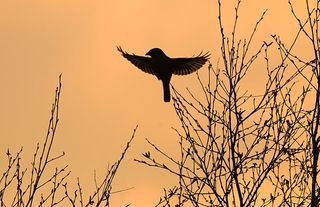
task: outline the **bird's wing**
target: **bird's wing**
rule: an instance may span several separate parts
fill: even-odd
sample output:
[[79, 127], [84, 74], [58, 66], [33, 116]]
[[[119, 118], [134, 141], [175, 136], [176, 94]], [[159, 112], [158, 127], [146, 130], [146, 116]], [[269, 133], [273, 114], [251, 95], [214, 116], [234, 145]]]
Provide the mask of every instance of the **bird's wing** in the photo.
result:
[[121, 47], [118, 46], [117, 48], [118, 50], [122, 55], [122, 56], [128, 60], [134, 65], [143, 71], [150, 74], [154, 75], [154, 71], [153, 71], [151, 62], [151, 58], [142, 56], [140, 56], [133, 54], [128, 54], [127, 52], [123, 51]]
[[198, 56], [189, 58], [174, 58], [172, 59], [173, 63], [173, 74], [178, 75], [186, 75], [194, 72], [201, 68], [204, 65], [208, 59], [210, 55], [208, 51], [207, 53], [203, 54], [200, 53]]

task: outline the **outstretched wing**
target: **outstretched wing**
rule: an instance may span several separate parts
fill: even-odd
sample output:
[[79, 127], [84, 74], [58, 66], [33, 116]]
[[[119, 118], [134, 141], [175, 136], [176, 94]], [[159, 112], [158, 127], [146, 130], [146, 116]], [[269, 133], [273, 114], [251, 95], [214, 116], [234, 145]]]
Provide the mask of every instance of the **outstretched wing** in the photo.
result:
[[151, 58], [142, 56], [140, 56], [133, 54], [128, 54], [127, 52], [123, 51], [121, 47], [119, 45], [117, 48], [118, 50], [122, 55], [124, 57], [128, 60], [134, 65], [143, 71], [150, 74], [154, 75], [154, 72], [152, 68]]
[[208, 52], [202, 55], [201, 52], [198, 56], [189, 58], [174, 58], [172, 59], [174, 67], [173, 68], [173, 74], [178, 75], [186, 75], [194, 72], [201, 68], [206, 62], [208, 59], [210, 55], [210, 53]]

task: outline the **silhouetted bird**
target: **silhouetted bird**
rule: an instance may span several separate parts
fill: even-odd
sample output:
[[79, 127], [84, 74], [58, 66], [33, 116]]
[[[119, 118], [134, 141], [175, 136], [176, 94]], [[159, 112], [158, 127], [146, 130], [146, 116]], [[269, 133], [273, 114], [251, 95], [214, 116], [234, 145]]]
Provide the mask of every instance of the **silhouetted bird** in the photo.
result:
[[166, 102], [170, 102], [170, 90], [169, 85], [172, 74], [179, 75], [186, 75], [196, 71], [204, 65], [208, 59], [210, 55], [208, 52], [204, 54], [200, 54], [197, 56], [189, 58], [171, 58], [166, 55], [162, 50], [158, 48], [154, 48], [145, 54], [151, 57], [140, 56], [133, 54], [128, 54], [127, 52], [123, 51], [121, 47], [117, 47], [118, 51], [121, 52], [122, 56], [124, 57], [137, 67], [143, 71], [150, 74], [154, 75], [163, 82], [164, 100]]

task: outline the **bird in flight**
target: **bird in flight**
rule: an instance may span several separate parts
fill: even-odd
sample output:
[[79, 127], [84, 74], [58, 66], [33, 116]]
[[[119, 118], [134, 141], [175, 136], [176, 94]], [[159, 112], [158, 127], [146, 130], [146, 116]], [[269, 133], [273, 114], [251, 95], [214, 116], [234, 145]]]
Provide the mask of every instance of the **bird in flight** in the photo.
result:
[[119, 46], [117, 48], [124, 58], [125, 58], [133, 64], [144, 72], [154, 75], [160, 80], [162, 81], [164, 94], [164, 102], [170, 102], [170, 88], [169, 86], [172, 74], [177, 75], [187, 75], [192, 73], [196, 71], [202, 67], [208, 60], [210, 53], [208, 52], [204, 54], [200, 53], [198, 56], [187, 58], [171, 58], [166, 55], [162, 50], [158, 48], [154, 48], [148, 51], [145, 56], [139, 56], [134, 54], [130, 54], [125, 51]]

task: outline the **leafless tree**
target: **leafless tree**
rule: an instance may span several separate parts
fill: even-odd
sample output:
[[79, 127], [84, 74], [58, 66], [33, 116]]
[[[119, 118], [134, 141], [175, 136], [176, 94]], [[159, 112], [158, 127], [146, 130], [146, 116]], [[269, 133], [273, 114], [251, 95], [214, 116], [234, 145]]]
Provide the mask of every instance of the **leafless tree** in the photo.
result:
[[[298, 74], [301, 87], [295, 89], [300, 91], [299, 97], [293, 102], [290, 100], [286, 101], [286, 107], [290, 110], [293, 117], [296, 121], [290, 124], [297, 128], [301, 127], [301, 136], [297, 140], [295, 146], [300, 152], [292, 155], [288, 155], [286, 162], [288, 166], [288, 170], [287, 176], [277, 177], [277, 182], [273, 184], [282, 196], [282, 204], [293, 206], [301, 206], [305, 205], [312, 206], [320, 206], [319, 171], [319, 156], [320, 140], [319, 136], [320, 112], [320, 60], [320, 49], [319, 44], [320, 40], [319, 29], [319, 18], [320, 12], [319, 1], [305, 1], [305, 14], [300, 17], [297, 13], [293, 2], [290, 0], [288, 2], [292, 15], [295, 19], [299, 28], [295, 37], [291, 45], [286, 45], [282, 42], [281, 37], [273, 36], [274, 40], [277, 44], [282, 61], [285, 63]], [[307, 59], [300, 54], [296, 52], [295, 47], [300, 41], [304, 41], [306, 51], [302, 52], [312, 53], [313, 57]]]
[[[224, 26], [221, 0], [218, 1], [222, 67], [218, 62], [217, 66], [209, 65], [206, 78], [197, 75], [202, 94], [196, 93], [188, 89], [185, 96], [173, 87], [173, 93], [174, 107], [181, 124], [180, 129], [175, 129], [179, 138], [180, 150], [180, 159], [171, 156], [147, 139], [153, 151], [143, 152], [143, 158], [135, 161], [165, 170], [178, 177], [179, 182], [170, 189], [166, 189], [157, 206], [277, 206], [319, 206], [319, 186], [317, 182], [319, 178], [318, 160], [319, 150], [319, 98], [320, 94], [318, 21], [319, 15], [319, 1], [314, 2], [312, 8], [307, 0], [307, 20], [301, 20], [296, 14], [293, 6], [289, 0], [292, 11], [300, 27], [295, 39], [289, 47], [283, 44], [280, 37], [276, 35], [271, 36], [273, 41], [269, 42], [263, 41], [257, 50], [253, 51], [252, 46], [256, 32], [264, 17], [266, 12], [261, 15], [248, 38], [239, 40], [237, 28], [241, 1], [237, 1], [235, 8], [235, 17], [230, 34], [226, 34]], [[264, 73], [266, 77], [263, 94], [256, 94], [255, 89], [245, 88], [247, 75], [255, 67], [255, 63], [259, 58], [264, 60]], [[306, 35], [311, 44], [310, 49], [314, 51], [315, 60], [302, 60], [298, 54], [293, 54], [292, 50], [301, 35]], [[280, 62], [272, 67], [270, 63], [269, 51], [274, 48], [279, 52]], [[263, 74], [260, 67], [259, 75]], [[310, 106], [312, 99], [314, 104]]]
[[7, 166], [0, 176], [0, 206], [3, 207], [9, 206], [14, 207], [49, 206], [106, 206], [110, 206], [110, 197], [112, 187], [112, 183], [121, 162], [124, 158], [127, 151], [134, 137], [137, 127], [135, 128], [131, 138], [128, 142], [119, 159], [108, 169], [104, 178], [101, 182], [97, 181], [96, 174], [94, 177], [95, 190], [88, 196], [84, 194], [78, 177], [77, 189], [70, 193], [68, 181], [70, 173], [68, 166], [58, 167], [56, 161], [64, 157], [65, 153], [56, 156], [52, 155], [52, 150], [54, 146], [54, 142], [59, 120], [59, 105], [62, 83], [61, 85], [61, 74], [59, 77], [59, 84], [55, 92], [55, 98], [51, 110], [51, 115], [49, 121], [47, 133], [42, 144], [38, 143], [31, 163], [31, 168], [24, 168], [20, 165], [22, 157], [22, 147], [16, 154], [12, 154], [9, 148], [6, 153], [7, 161]]

